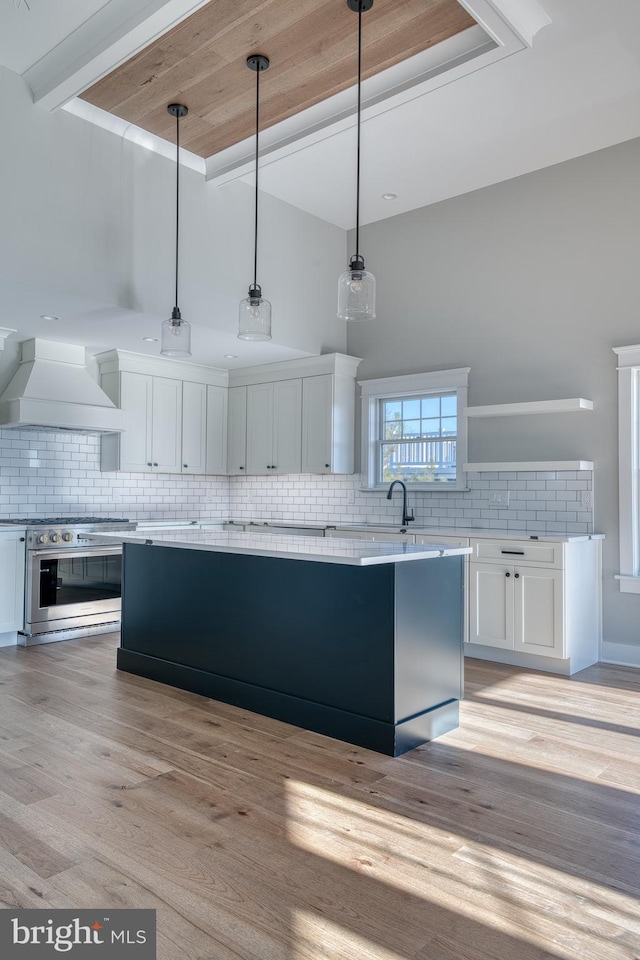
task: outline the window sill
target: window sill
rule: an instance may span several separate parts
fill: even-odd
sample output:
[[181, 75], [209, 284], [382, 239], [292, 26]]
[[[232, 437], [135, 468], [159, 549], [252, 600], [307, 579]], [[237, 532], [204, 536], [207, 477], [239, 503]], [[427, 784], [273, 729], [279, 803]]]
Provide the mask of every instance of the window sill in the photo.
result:
[[614, 577], [618, 582], [619, 580], [620, 592], [640, 594], [640, 576], [623, 575], [619, 574]]

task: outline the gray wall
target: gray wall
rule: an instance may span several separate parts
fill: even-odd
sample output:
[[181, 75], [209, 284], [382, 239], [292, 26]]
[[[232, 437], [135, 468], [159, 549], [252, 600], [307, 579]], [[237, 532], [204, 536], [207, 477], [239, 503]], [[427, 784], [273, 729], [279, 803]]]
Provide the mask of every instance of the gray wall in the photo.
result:
[[605, 533], [603, 585], [605, 642], [635, 646], [628, 659], [640, 663], [640, 596], [620, 594], [613, 576], [618, 570], [617, 384], [614, 345], [640, 343], [640, 140], [633, 141], [366, 227], [360, 242], [367, 266], [377, 276], [379, 317], [371, 324], [352, 324], [348, 332], [348, 353], [365, 358], [359, 369], [359, 379], [470, 365], [469, 404], [474, 405], [580, 396], [594, 400], [594, 413], [503, 418], [470, 421], [469, 461], [584, 459], [595, 461], [595, 529]]

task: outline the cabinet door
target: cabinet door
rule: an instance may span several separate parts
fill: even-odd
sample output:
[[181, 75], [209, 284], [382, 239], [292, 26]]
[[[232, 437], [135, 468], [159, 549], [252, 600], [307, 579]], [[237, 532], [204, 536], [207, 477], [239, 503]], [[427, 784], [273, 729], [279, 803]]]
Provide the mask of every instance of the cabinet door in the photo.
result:
[[226, 473], [227, 436], [227, 389], [223, 387], [207, 385], [206, 435], [206, 473], [220, 475]]
[[0, 634], [21, 630], [24, 624], [24, 585], [25, 563], [25, 530], [0, 534]]
[[229, 475], [246, 475], [247, 406], [247, 386], [242, 386], [228, 388], [228, 405], [227, 466]]
[[564, 578], [562, 570], [551, 570], [547, 568], [519, 567], [515, 569], [514, 586], [515, 650], [525, 653], [557, 657], [564, 657], [563, 644], [563, 586]]
[[499, 564], [478, 563], [472, 562], [469, 566], [469, 642], [508, 649], [514, 649], [514, 568]]
[[247, 450], [246, 465], [248, 474], [271, 474], [274, 462], [273, 457], [273, 383], [248, 385], [247, 390]]
[[152, 450], [151, 435], [153, 392], [153, 378], [147, 375], [125, 372], [121, 373], [120, 391], [120, 406], [127, 411], [126, 429], [120, 436], [120, 458], [119, 469], [125, 472], [150, 472], [152, 468]]
[[302, 378], [273, 382], [273, 410], [272, 473], [288, 474], [301, 472], [302, 423]]
[[151, 448], [154, 472], [181, 473], [182, 385], [181, 381], [168, 378], [153, 377], [152, 441]]
[[191, 474], [204, 474], [206, 467], [207, 411], [207, 386], [200, 383], [182, 382], [182, 473]]
[[332, 472], [333, 438], [333, 375], [329, 374], [304, 378], [302, 400], [302, 473], [328, 473]]

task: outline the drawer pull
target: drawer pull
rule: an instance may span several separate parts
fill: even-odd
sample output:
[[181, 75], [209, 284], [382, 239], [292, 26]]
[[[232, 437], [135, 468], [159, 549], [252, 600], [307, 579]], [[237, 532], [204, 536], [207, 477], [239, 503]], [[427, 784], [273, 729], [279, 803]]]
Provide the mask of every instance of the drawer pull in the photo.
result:
[[501, 550], [501, 554], [514, 555], [523, 556], [525, 555], [525, 551], [517, 550]]

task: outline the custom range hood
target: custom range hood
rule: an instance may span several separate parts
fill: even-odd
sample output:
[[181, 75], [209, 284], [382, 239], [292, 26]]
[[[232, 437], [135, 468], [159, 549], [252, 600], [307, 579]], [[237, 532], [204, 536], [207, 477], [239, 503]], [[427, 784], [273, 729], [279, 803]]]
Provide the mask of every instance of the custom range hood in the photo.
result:
[[21, 343], [21, 362], [14, 376], [0, 397], [0, 427], [38, 427], [49, 429], [74, 430], [80, 432], [119, 432], [123, 430], [125, 413], [115, 406], [86, 369], [84, 347], [38, 339], [31, 339]]

